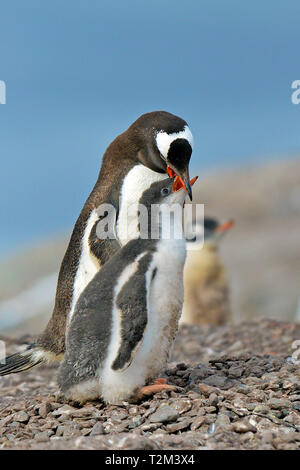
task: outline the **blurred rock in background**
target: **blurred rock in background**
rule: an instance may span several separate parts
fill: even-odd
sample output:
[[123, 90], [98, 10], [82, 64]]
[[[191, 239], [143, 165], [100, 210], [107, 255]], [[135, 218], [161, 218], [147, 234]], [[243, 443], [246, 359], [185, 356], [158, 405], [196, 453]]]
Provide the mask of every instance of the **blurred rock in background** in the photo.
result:
[[184, 227], [185, 231], [187, 255], [184, 270], [184, 301], [180, 323], [184, 323], [194, 325], [214, 325], [218, 326], [230, 323], [232, 322], [232, 312], [230, 302], [230, 290], [225, 268], [219, 252], [219, 245], [225, 234], [235, 224], [231, 221], [221, 222], [212, 217], [195, 214], [195, 219], [186, 214]]
[[300, 321], [298, 305], [300, 293], [300, 160], [292, 160], [283, 160], [259, 167], [229, 170], [200, 177], [195, 192], [195, 200], [205, 203], [206, 212], [221, 219], [231, 218], [237, 222], [229, 237], [225, 237], [219, 248], [229, 277], [235, 321], [248, 320], [257, 317], [266, 317], [276, 319]]
[[[234, 219], [236, 224], [229, 236], [224, 238], [220, 246], [220, 254], [225, 264], [229, 281], [235, 322], [263, 317], [289, 321], [300, 321], [300, 159], [283, 160], [259, 167], [226, 170], [208, 174], [201, 174], [194, 190], [194, 201], [205, 203], [205, 213], [221, 220]], [[54, 301], [57, 274], [67, 243], [67, 237], [61, 237], [5, 259], [0, 262], [0, 333], [39, 333], [50, 317]]]
[[61, 261], [67, 245], [67, 237], [62, 237], [51, 241], [47, 241], [39, 245], [20, 253], [14, 255], [5, 259], [0, 262], [0, 331], [17, 332], [21, 334], [29, 332], [35, 334], [41, 332], [51, 314], [54, 303], [57, 277]]

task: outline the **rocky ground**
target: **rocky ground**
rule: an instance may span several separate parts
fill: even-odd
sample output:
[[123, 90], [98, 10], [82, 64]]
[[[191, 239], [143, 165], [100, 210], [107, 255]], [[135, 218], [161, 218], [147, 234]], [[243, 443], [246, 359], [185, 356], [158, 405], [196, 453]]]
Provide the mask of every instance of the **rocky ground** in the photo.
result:
[[[296, 351], [293, 347], [293, 342], [300, 339], [300, 325], [269, 320], [258, 320], [251, 323], [244, 323], [234, 326], [201, 328], [185, 326], [181, 328], [176, 341], [171, 362], [165, 372], [168, 382], [178, 387], [175, 392], [163, 393], [139, 404], [123, 403], [119, 406], [106, 406], [100, 402], [88, 403], [82, 407], [66, 402], [59, 396], [55, 379], [56, 367], [42, 367], [17, 375], [13, 375], [0, 379], [0, 448], [7, 449], [300, 449], [300, 370], [291, 357]], [[12, 340], [6, 339], [7, 350], [17, 351], [27, 338]]]

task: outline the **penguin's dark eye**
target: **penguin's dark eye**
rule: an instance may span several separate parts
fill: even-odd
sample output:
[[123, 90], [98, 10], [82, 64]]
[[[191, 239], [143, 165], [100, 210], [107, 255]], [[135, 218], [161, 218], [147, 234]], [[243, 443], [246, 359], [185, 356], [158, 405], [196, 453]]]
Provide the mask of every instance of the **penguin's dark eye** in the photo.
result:
[[167, 188], [163, 188], [161, 191], [161, 195], [164, 197], [169, 195], [169, 189]]

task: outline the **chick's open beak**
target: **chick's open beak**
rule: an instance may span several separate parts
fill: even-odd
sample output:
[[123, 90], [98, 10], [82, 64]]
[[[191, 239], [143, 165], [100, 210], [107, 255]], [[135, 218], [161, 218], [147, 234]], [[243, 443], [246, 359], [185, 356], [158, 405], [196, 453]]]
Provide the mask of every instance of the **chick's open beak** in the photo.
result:
[[189, 178], [189, 174], [188, 169], [184, 170], [181, 174], [182, 175], [177, 175], [176, 174], [174, 170], [169, 166], [167, 166], [167, 171], [168, 175], [172, 178], [176, 175], [174, 183], [173, 186], [173, 192], [180, 190], [183, 187], [188, 195], [189, 195], [190, 200], [192, 201], [192, 191], [191, 187], [196, 181], [198, 177], [198, 176], [194, 178], [191, 180]]

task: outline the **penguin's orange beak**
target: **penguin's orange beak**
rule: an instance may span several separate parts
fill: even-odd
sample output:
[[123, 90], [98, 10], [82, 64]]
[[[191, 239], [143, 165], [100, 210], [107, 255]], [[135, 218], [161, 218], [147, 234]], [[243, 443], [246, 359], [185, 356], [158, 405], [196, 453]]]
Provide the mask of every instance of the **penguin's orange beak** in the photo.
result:
[[[191, 185], [195, 182], [197, 178], [192, 180], [189, 179], [188, 169], [185, 170], [180, 176], [177, 174], [175, 172], [170, 166], [167, 166], [167, 172], [170, 178], [172, 178], [176, 175], [174, 183], [173, 190], [173, 191], [177, 191], [182, 188], [184, 188], [186, 193], [188, 194], [191, 201], [192, 201], [192, 194]], [[193, 183], [190, 182], [193, 181]]]
[[174, 170], [169, 167], [171, 166], [167, 166], [167, 172], [169, 177], [172, 178], [176, 175], [175, 174]]
[[234, 226], [234, 221], [232, 220], [230, 220], [220, 225], [216, 228], [216, 231], [219, 232], [223, 233], [225, 232]]
[[[170, 178], [172, 178], [176, 175], [175, 180], [173, 184], [173, 192], [179, 191], [180, 189], [184, 188], [186, 193], [188, 194], [187, 184], [183, 180], [181, 177], [175, 174], [174, 170], [167, 166], [167, 172]], [[198, 177], [199, 176], [196, 176], [189, 181], [190, 186], [194, 186], [192, 185], [197, 181]]]
[[[183, 180], [178, 176], [177, 175], [173, 184], [173, 192], [179, 191], [180, 189], [184, 188], [187, 194], [188, 192], [186, 186]], [[190, 180], [190, 186], [194, 186], [192, 185], [197, 181], [198, 177], [198, 175]]]

